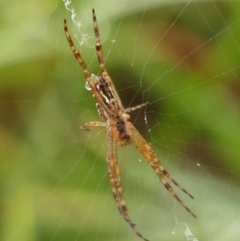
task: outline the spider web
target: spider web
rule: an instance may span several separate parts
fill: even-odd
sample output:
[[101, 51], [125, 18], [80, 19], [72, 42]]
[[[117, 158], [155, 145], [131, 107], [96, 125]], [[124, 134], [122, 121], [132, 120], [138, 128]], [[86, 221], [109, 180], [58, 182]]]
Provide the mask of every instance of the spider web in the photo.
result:
[[0, 240], [16, 241], [41, 240], [96, 240], [140, 240], [127, 225], [119, 214], [112, 196], [107, 174], [106, 153], [106, 129], [97, 127], [90, 132], [81, 132], [79, 128], [86, 121], [99, 120], [92, 94], [86, 90], [82, 71], [72, 54], [63, 32], [63, 19], [67, 18], [69, 30], [76, 46], [81, 52], [90, 72], [99, 75], [99, 69], [95, 52], [91, 10], [94, 6], [97, 16], [107, 69], [114, 82], [125, 108], [148, 101], [147, 107], [131, 114], [131, 120], [156, 153], [164, 166], [176, 180], [194, 196], [194, 201], [174, 187], [178, 195], [196, 215], [197, 219], [191, 217], [164, 188], [151, 168], [133, 146], [127, 146], [118, 150], [123, 190], [130, 216], [140, 232], [150, 240], [207, 240], [238, 240], [239, 233], [240, 165], [239, 139], [240, 133], [240, 98], [239, 94], [240, 52], [239, 36], [240, 22], [240, 4], [236, 1], [112, 1], [107, 0], [97, 1], [23, 1], [1, 1], [1, 62], [0, 127], [1, 215]]

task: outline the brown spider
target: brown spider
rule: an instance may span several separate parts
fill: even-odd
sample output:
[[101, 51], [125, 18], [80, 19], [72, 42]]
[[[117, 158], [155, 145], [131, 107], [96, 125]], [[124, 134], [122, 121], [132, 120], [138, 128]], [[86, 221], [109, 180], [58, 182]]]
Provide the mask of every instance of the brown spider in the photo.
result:
[[68, 41], [74, 55], [83, 70], [85, 77], [87, 86], [90, 88], [97, 103], [98, 114], [102, 117], [103, 122], [94, 121], [85, 123], [80, 129], [87, 131], [90, 130], [90, 127], [101, 126], [105, 126], [107, 130], [107, 152], [108, 174], [110, 180], [112, 192], [115, 201], [118, 209], [123, 218], [131, 227], [136, 234], [143, 240], [147, 241], [149, 240], [141, 235], [130, 218], [128, 212], [123, 194], [122, 187], [120, 181], [120, 173], [116, 151], [117, 146], [129, 144], [133, 142], [137, 148], [149, 163], [165, 187], [186, 210], [194, 217], [197, 217], [195, 215], [176, 194], [166, 179], [167, 178], [177, 186], [181, 190], [190, 197], [194, 197], [177, 182], [175, 180], [163, 166], [150, 146], [147, 142], [135, 128], [129, 120], [130, 116], [128, 113], [143, 107], [148, 103], [141, 104], [137, 106], [125, 109], [122, 104], [118, 94], [112, 81], [106, 70], [103, 58], [103, 54], [97, 21], [94, 9], [92, 9], [93, 23], [96, 41], [96, 51], [102, 76], [97, 76], [89, 73], [85, 63], [77, 49], [75, 47], [68, 30], [66, 20], [64, 20], [64, 30]]

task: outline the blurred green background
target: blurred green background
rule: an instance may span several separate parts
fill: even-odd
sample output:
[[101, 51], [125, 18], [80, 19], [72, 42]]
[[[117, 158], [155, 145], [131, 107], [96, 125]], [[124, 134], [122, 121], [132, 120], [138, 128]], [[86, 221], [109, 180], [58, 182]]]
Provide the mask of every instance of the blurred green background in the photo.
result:
[[[196, 199], [191, 200], [175, 188], [178, 194], [197, 216], [194, 220], [166, 191], [152, 170], [133, 146], [119, 148], [118, 154], [123, 188], [131, 218], [141, 233], [150, 240], [219, 240], [238, 240], [240, 223], [239, 214], [240, 150], [239, 146], [240, 128], [240, 33], [240, 1], [116, 1], [81, 1], [73, 0], [70, 5], [62, 1], [4, 0], [0, 2], [0, 40], [1, 44], [0, 67], [0, 240], [16, 241], [69, 240], [140, 240], [122, 219], [118, 212], [111, 193], [107, 172], [106, 155], [106, 129], [97, 128], [88, 133], [82, 132], [79, 128], [85, 121], [100, 120], [91, 94], [86, 90], [82, 71], [69, 48], [63, 29], [63, 19], [67, 18], [69, 30], [91, 73], [100, 74], [95, 52], [91, 10], [94, 6], [97, 16], [107, 69], [114, 82], [125, 107], [133, 106], [148, 101], [149, 106], [131, 115], [131, 120], [157, 153], [163, 164], [169, 171]], [[73, 8], [77, 14], [71, 22]]]

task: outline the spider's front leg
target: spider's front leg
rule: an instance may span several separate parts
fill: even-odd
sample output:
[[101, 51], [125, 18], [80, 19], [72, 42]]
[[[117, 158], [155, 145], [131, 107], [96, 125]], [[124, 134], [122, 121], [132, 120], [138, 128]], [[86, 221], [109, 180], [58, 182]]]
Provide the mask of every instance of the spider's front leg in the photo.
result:
[[87, 122], [80, 127], [81, 130], [85, 131], [89, 131], [91, 130], [90, 127], [93, 127], [106, 126], [106, 122], [90, 121], [92, 122]]

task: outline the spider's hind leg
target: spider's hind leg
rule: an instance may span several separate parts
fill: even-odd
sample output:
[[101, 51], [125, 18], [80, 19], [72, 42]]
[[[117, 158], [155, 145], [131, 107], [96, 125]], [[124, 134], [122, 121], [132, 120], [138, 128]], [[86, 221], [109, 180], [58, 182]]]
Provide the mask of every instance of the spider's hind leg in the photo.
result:
[[181, 190], [190, 197], [192, 198], [194, 197], [176, 181], [163, 166], [160, 161], [157, 157], [155, 153], [146, 141], [140, 134], [133, 125], [129, 122], [129, 129], [131, 130], [131, 134], [132, 140], [135, 145], [145, 158], [158, 176], [160, 180], [167, 190], [192, 216], [196, 218], [196, 216], [187, 206], [178, 196], [173, 189], [170, 184], [166, 181], [164, 177], [166, 177], [171, 181]]
[[108, 153], [107, 157], [108, 167], [108, 175], [110, 180], [112, 192], [113, 196], [119, 212], [125, 221], [129, 224], [132, 229], [141, 239], [145, 241], [150, 241], [144, 237], [137, 229], [135, 225], [131, 220], [129, 216], [122, 188], [120, 181], [120, 172], [117, 157], [116, 148], [116, 144], [113, 140], [111, 134], [108, 134], [108, 141], [107, 139], [108, 147]]

